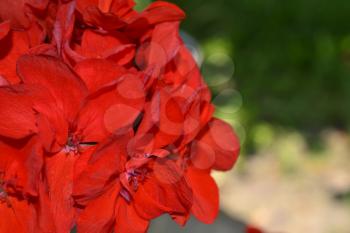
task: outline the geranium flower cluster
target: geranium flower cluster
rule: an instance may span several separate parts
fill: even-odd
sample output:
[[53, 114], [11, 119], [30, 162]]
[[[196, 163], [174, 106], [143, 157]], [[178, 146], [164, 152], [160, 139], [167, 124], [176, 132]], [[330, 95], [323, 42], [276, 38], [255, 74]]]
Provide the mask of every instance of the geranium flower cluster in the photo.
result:
[[238, 139], [229, 124], [213, 117], [214, 108], [211, 102], [211, 95], [192, 56], [179, 35], [179, 25], [186, 15], [175, 5], [157, 0], [141, 12], [135, 11], [133, 0], [0, 0], [0, 233], [21, 232], [69, 233], [75, 227], [79, 233], [146, 233], [151, 220], [163, 214], [169, 214], [179, 225], [184, 225], [191, 214], [204, 223], [212, 223], [218, 212], [219, 201], [217, 185], [210, 174], [212, 170], [230, 170], [236, 161], [239, 151]]

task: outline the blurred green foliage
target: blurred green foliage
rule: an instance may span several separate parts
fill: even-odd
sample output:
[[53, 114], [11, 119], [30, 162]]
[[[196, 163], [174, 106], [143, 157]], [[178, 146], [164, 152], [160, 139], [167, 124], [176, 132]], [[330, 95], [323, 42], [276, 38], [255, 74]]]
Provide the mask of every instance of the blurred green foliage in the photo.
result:
[[[171, 0], [187, 12], [187, 18], [182, 25], [183, 29], [198, 40], [203, 48], [206, 57], [217, 52], [224, 52], [229, 56], [233, 58], [235, 69], [230, 81], [230, 85], [240, 92], [244, 103], [238, 114], [241, 122], [249, 135], [252, 128], [261, 123], [267, 123], [277, 127], [293, 128], [307, 135], [317, 134], [322, 128], [332, 127], [347, 129], [350, 125], [350, 25], [349, 21], [350, 1], [342, 0], [325, 1], [320, 0], [237, 0]], [[221, 78], [214, 75], [205, 78], [214, 79]], [[219, 93], [220, 88], [213, 87], [214, 92]]]

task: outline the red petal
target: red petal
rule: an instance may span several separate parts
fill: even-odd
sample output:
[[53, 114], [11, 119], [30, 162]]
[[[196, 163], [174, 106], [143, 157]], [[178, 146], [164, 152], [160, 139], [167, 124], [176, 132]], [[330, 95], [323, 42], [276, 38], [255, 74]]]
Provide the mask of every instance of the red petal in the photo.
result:
[[[36, 110], [41, 113], [37, 117], [37, 123], [39, 130], [38, 134], [40, 139], [41, 144], [46, 152], [52, 153], [56, 153], [61, 150], [64, 145], [66, 144], [68, 135], [69, 128], [69, 124], [65, 119], [57, 110], [51, 107], [55, 105], [55, 101], [49, 108], [47, 104], [35, 107]], [[35, 105], [39, 105], [36, 101]], [[50, 103], [48, 99], [46, 100]]]
[[139, 135], [146, 134], [153, 135], [153, 139], [148, 146], [147, 151], [154, 149], [161, 148], [168, 145], [173, 143], [180, 137], [183, 132], [183, 115], [180, 107], [176, 99], [172, 97], [171, 93], [169, 93], [163, 89], [155, 93], [152, 99], [150, 104], [146, 106], [145, 112], [141, 123], [137, 133]]
[[5, 86], [11, 85], [10, 84], [7, 79], [2, 76], [0, 76], [0, 87]]
[[70, 39], [74, 26], [75, 17], [74, 16], [75, 2], [66, 1], [61, 3], [57, 10], [55, 22], [53, 32], [53, 36], [56, 41], [58, 50], [60, 54], [62, 46], [66, 41]]
[[149, 225], [149, 221], [142, 218], [137, 214], [135, 210], [133, 205], [126, 202], [124, 198], [120, 197], [119, 197], [117, 202], [115, 214], [116, 214], [116, 221], [114, 231], [118, 233], [146, 233]]
[[[236, 161], [238, 157], [240, 149], [239, 140], [235, 133], [230, 125], [218, 119], [213, 118], [208, 125], [200, 135], [199, 139], [201, 142], [210, 146], [215, 153], [215, 163], [213, 168], [219, 170], [228, 170], [232, 168]], [[208, 155], [203, 154], [204, 157]]]
[[[66, 142], [68, 127], [68, 123], [56, 107], [57, 103], [49, 93], [41, 86], [21, 84], [22, 85], [3, 87], [0, 91], [0, 106], [2, 106], [0, 112], [3, 111], [0, 117], [2, 120], [0, 127], [3, 131], [0, 130], [0, 135], [15, 138], [20, 138], [28, 136], [35, 133], [38, 133], [40, 138], [40, 142], [46, 151], [54, 152]], [[13, 128], [14, 123], [18, 126]]]
[[185, 17], [185, 13], [178, 7], [174, 4], [163, 1], [157, 1], [150, 4], [148, 8], [147, 8], [140, 14], [130, 20], [131, 21], [127, 29], [133, 33], [138, 37], [146, 30], [152, 25], [158, 24], [163, 22], [180, 21]]
[[113, 61], [117, 64], [122, 66], [130, 63], [134, 61], [133, 60], [135, 56], [135, 45], [133, 44], [126, 44], [115, 48], [117, 49], [108, 52], [104, 55], [107, 59]]
[[85, 8], [89, 7], [90, 6], [98, 6], [98, 4], [99, 0], [77, 0], [76, 3], [76, 7], [78, 11], [83, 12]]
[[183, 144], [187, 144], [192, 141], [205, 126], [209, 121], [211, 119], [214, 112], [214, 108], [213, 106], [209, 101], [203, 100], [202, 96], [200, 96], [192, 106], [189, 111], [185, 117], [184, 128], [184, 135]]
[[0, 3], [0, 18], [3, 20], [10, 20], [11, 24], [12, 27], [20, 29], [25, 28], [29, 26], [30, 22], [27, 16], [26, 17], [26, 13], [28, 13], [28, 8], [25, 8], [25, 5], [26, 1], [24, 0], [1, 0]]
[[219, 208], [219, 195], [218, 188], [215, 182], [209, 173], [195, 169], [189, 168], [186, 173], [186, 177], [193, 192], [193, 205], [191, 211], [196, 218], [204, 223], [209, 224], [213, 223], [216, 218], [218, 214]]
[[77, 222], [77, 231], [85, 233], [108, 233], [112, 232], [113, 227], [115, 220], [115, 207], [120, 188], [119, 185], [113, 186], [102, 195], [91, 201], [88, 205], [82, 212], [79, 216]]
[[112, 4], [113, 0], [100, 0], [98, 3], [98, 5], [99, 9], [103, 12], [109, 12], [111, 4]]
[[38, 132], [36, 124], [36, 114], [32, 107], [32, 100], [24, 88], [20, 86], [12, 87], [6, 87], [0, 88], [0, 135], [7, 137], [15, 138], [20, 139]]
[[192, 164], [195, 168], [205, 170], [210, 169], [214, 166], [216, 158], [216, 154], [212, 146], [205, 143], [201, 141], [193, 140], [191, 146], [191, 160]]
[[22, 233], [34, 232], [36, 219], [35, 208], [26, 200], [19, 200], [15, 197], [9, 197], [8, 202], [0, 202], [0, 232], [3, 233], [11, 232]]
[[137, 64], [140, 68], [144, 70], [148, 67], [155, 67], [159, 73], [167, 63], [176, 55], [180, 48], [181, 40], [179, 34], [179, 22], [166, 22], [156, 26], [152, 34], [151, 42], [142, 44], [137, 53], [135, 60]]
[[103, 35], [98, 33], [91, 30], [86, 30], [83, 35], [81, 47], [81, 52], [82, 50], [83, 55], [92, 58], [96, 58], [109, 56], [111, 51], [113, 51], [117, 48], [124, 45], [129, 43], [128, 39], [122, 34], [116, 32], [112, 34]]
[[83, 100], [87, 94], [87, 89], [83, 82], [62, 62], [58, 59], [46, 56], [41, 56], [25, 55], [18, 60], [17, 69], [18, 74], [23, 81], [25, 83], [41, 85], [46, 90], [54, 97], [57, 102], [57, 108], [61, 110], [68, 121], [73, 121], [75, 118], [77, 113], [81, 107]]
[[114, 30], [119, 29], [125, 26], [127, 24], [119, 17], [113, 14], [107, 14], [103, 12], [98, 8], [95, 6], [91, 6], [86, 8], [83, 11], [83, 18], [86, 23], [90, 25], [100, 27], [106, 30]]
[[207, 88], [202, 77], [198, 66], [191, 53], [183, 42], [176, 56], [169, 64], [165, 73], [164, 78], [163, 76], [165, 82], [177, 86], [181, 85], [188, 89], [193, 91], [197, 91], [200, 89]]
[[152, 24], [157, 24], [162, 22], [175, 21], [179, 21], [185, 18], [185, 14], [177, 5], [164, 1], [158, 1], [152, 3], [142, 12], [140, 17], [142, 18], [142, 17], [146, 18], [149, 23]]
[[34, 137], [29, 139], [16, 140], [6, 139], [3, 138], [0, 143], [0, 149], [1, 153], [0, 160], [0, 173], [4, 176], [0, 178], [7, 182], [18, 192], [35, 196], [37, 195], [37, 191], [41, 169], [42, 169], [43, 161], [42, 153], [38, 149], [36, 142], [38, 140]]
[[16, 74], [16, 63], [18, 58], [26, 52], [28, 51], [29, 47], [29, 43], [27, 38], [26, 33], [22, 32], [11, 31], [7, 36], [0, 41], [1, 46], [0, 47], [0, 75], [6, 77], [9, 82], [13, 84], [15, 83], [19, 83], [20, 81]]
[[44, 233], [51, 232], [55, 232], [55, 227], [53, 219], [52, 210], [50, 203], [49, 195], [46, 184], [45, 184], [41, 183], [39, 183], [39, 193], [38, 198], [39, 196], [37, 203], [35, 203], [37, 214], [37, 218], [38, 218], [36, 226], [37, 229], [33, 232]]
[[31, 47], [39, 46], [40, 45], [44, 42], [47, 35], [45, 30], [39, 23], [33, 22], [26, 32], [30, 46]]
[[49, 196], [50, 206], [52, 210], [53, 219], [55, 224], [57, 233], [65, 233], [70, 232], [73, 226], [74, 222], [75, 211], [73, 207], [74, 203], [72, 197], [73, 182], [74, 164], [78, 157], [64, 152], [60, 152], [50, 157], [47, 157], [45, 163], [46, 164], [45, 175], [47, 181], [49, 192]]
[[54, 153], [58, 152], [67, 142], [69, 122], [64, 115], [57, 100], [44, 88], [40, 85], [29, 85], [23, 84], [20, 86], [28, 86], [27, 88], [30, 92], [26, 95], [33, 97], [33, 101], [32, 105], [33, 109], [37, 112], [37, 125], [39, 130], [38, 134], [40, 138], [40, 142], [41, 144], [47, 152]]
[[5, 21], [1, 23], [0, 24], [0, 40], [4, 38], [9, 33], [10, 29], [10, 23], [9, 21]]
[[96, 152], [98, 146], [85, 145], [81, 145], [80, 148], [82, 154], [83, 152], [83, 156], [79, 156], [79, 157], [75, 163], [74, 174], [74, 180], [79, 177], [84, 170], [85, 170], [88, 165], [88, 164], [91, 159], [94, 152]]
[[[53, 106], [56, 106], [56, 102], [43, 87], [32, 85], [21, 84], [16, 86], [7, 86], [0, 89], [0, 104], [2, 113], [0, 117], [2, 120], [0, 124], [0, 135], [15, 138], [22, 138], [38, 132], [40, 138], [40, 142], [46, 151], [54, 152], [66, 142], [68, 127], [67, 121], [63, 117], [61, 113]], [[12, 126], [16, 123], [16, 127]]]
[[75, 67], [75, 71], [82, 79], [85, 83], [88, 88], [90, 93], [93, 93], [100, 89], [117, 80], [126, 73], [126, 69], [120, 66], [115, 65], [114, 63], [103, 59], [88, 59], [78, 63]]
[[[130, 15], [136, 14], [136, 11], [133, 10], [134, 6], [136, 5], [134, 0], [120, 0], [118, 1], [113, 1], [111, 5], [110, 6], [110, 11], [115, 14], [119, 16], [124, 18]], [[109, 1], [111, 0], [107, 0], [105, 1]]]
[[107, 13], [109, 12], [121, 17], [133, 11], [132, 7], [133, 8], [135, 4], [133, 0], [120, 0], [116, 1], [110, 0], [78, 0], [77, 3], [77, 9], [81, 12], [85, 12], [83, 11], [87, 8], [95, 7], [101, 10], [102, 12]]
[[92, 140], [96, 141], [101, 140], [107, 136], [122, 128], [131, 127], [135, 120], [142, 110], [143, 108], [145, 95], [142, 81], [134, 75], [126, 74], [117, 84], [106, 88], [106, 90], [102, 90], [95, 95], [90, 97], [89, 102], [85, 105], [80, 114], [79, 121], [79, 129], [81, 129], [86, 138], [90, 141]]

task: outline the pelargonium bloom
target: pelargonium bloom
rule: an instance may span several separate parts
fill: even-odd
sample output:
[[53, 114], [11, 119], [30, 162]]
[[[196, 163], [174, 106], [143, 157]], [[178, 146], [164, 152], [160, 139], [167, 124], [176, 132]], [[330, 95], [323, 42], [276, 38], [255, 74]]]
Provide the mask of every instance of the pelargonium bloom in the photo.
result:
[[[48, 232], [69, 233], [74, 226], [80, 232], [129, 232], [141, 233], [147, 231], [150, 221], [163, 214], [169, 214], [179, 225], [185, 225], [191, 214], [204, 223], [212, 223], [218, 214], [219, 204], [218, 188], [210, 174], [212, 170], [230, 170], [239, 155], [239, 141], [230, 125], [213, 117], [214, 107], [211, 103], [211, 94], [191, 54], [179, 35], [180, 22], [184, 17], [184, 12], [174, 5], [163, 1], [154, 2], [142, 12], [135, 12], [133, 0], [17, 0], [0, 2], [0, 46], [0, 232], [8, 232], [16, 225], [15, 232]], [[9, 11], [5, 4], [12, 4], [18, 11]]]

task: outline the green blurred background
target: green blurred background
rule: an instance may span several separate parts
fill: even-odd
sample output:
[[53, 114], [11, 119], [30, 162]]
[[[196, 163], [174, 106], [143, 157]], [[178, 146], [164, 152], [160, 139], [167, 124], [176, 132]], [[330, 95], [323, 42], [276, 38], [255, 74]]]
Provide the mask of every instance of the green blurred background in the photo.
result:
[[248, 146], [250, 146], [250, 129], [261, 123], [271, 124], [275, 127], [283, 127], [295, 129], [305, 134], [313, 142], [314, 136], [326, 127], [334, 127], [345, 130], [350, 126], [350, 25], [349, 21], [350, 7], [350, 2], [343, 0], [324, 1], [324, 0], [218, 0], [213, 1], [201, 0], [173, 0], [187, 12], [187, 18], [183, 24], [183, 28], [198, 40], [203, 47], [206, 55], [223, 49], [234, 60], [235, 70], [231, 83], [241, 94], [243, 98], [243, 108], [240, 114], [242, 123], [248, 131]]
[[[216, 178], [221, 188], [222, 209], [231, 216], [256, 224], [271, 232], [350, 233], [350, 138], [348, 132], [350, 122], [350, 1], [342, 0], [171, 0], [187, 12], [187, 18], [182, 24], [182, 30], [196, 40], [200, 49], [196, 50], [202, 58], [202, 72], [214, 95], [213, 100], [217, 107], [216, 115], [231, 123], [235, 128], [242, 141], [242, 154], [234, 171], [227, 174], [216, 174]], [[138, 8], [142, 8], [151, 1], [139, 0]]]

